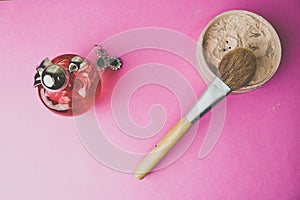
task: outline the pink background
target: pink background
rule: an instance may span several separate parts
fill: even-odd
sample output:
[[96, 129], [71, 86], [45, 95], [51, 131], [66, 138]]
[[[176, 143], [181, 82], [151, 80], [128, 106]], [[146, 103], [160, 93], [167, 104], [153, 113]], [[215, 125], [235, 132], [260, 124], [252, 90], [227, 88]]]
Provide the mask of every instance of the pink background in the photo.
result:
[[[299, 0], [276, 1], [246, 0], [172, 1], [101, 1], [97, 0], [79, 1], [56, 0], [50, 1], [25, 1], [0, 2], [0, 35], [1, 75], [0, 82], [2, 93], [0, 103], [1, 112], [0, 169], [0, 200], [39, 200], [62, 199], [66, 200], [99, 199], [267, 199], [300, 199], [300, 167], [299, 159], [300, 149], [299, 106], [300, 98], [299, 94], [300, 88], [299, 81], [300, 45], [300, 4]], [[123, 173], [107, 168], [91, 157], [83, 147], [78, 137], [73, 119], [56, 116], [46, 110], [38, 99], [36, 91], [32, 86], [36, 65], [47, 56], [51, 58], [63, 53], [76, 53], [85, 56], [91, 49], [92, 45], [97, 44], [114, 34], [134, 28], [151, 26], [169, 28], [183, 33], [196, 40], [205, 26], [215, 15], [230, 9], [245, 9], [260, 14], [273, 24], [281, 39], [283, 50], [282, 62], [278, 71], [270, 81], [260, 88], [247, 94], [229, 96], [227, 100], [227, 115], [221, 138], [211, 154], [203, 160], [199, 160], [197, 155], [210, 119], [208, 114], [201, 120], [197, 135], [193, 143], [183, 156], [169, 167], [151, 174], [143, 181], [136, 181], [131, 174]], [[180, 59], [174, 60], [172, 56], [166, 54], [163, 64], [168, 64], [187, 78], [198, 96], [206, 86], [194, 69]], [[169, 91], [158, 92], [156, 97], [152, 98], [153, 88], [145, 88], [143, 92], [135, 94], [132, 99], [142, 110], [133, 117], [142, 121], [148, 107], [140, 103], [142, 98], [146, 105], [152, 105], [156, 99], [169, 106], [176, 103], [176, 99], [169, 98]], [[161, 53], [154, 52], [149, 57], [137, 52], [123, 57], [127, 67], [115, 76], [107, 76], [114, 83], [129, 70], [140, 64], [152, 62], [163, 62], [157, 59]], [[166, 108], [168, 115], [162, 134], [180, 117], [180, 113], [170, 107]], [[102, 95], [102, 111], [109, 111], [110, 104], [105, 101], [107, 92], [115, 86], [107, 83]], [[154, 142], [147, 143], [143, 141], [145, 145], [139, 147], [141, 151], [146, 151]], [[112, 119], [107, 119], [107, 126], [110, 126]]]

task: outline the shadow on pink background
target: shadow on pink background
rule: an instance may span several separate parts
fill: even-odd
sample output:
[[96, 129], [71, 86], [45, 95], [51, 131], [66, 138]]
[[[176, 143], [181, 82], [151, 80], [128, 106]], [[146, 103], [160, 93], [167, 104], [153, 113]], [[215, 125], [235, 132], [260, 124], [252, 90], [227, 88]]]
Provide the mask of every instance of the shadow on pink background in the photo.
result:
[[[206, 199], [265, 199], [296, 200], [300, 199], [300, 171], [299, 167], [300, 141], [299, 83], [300, 43], [299, 37], [300, 5], [299, 0], [279, 1], [246, 1], [242, 0], [178, 1], [70, 1], [63, 0], [43, 1], [0, 1], [0, 46], [1, 64], [0, 69], [1, 101], [0, 180], [0, 200], [43, 200], [62, 199], [66, 200], [99, 199]], [[133, 28], [150, 27], [160, 27], [172, 29], [183, 33], [196, 40], [207, 23], [217, 14], [232, 9], [245, 9], [261, 15], [267, 19], [278, 32], [282, 42], [283, 56], [279, 70], [271, 80], [260, 88], [247, 94], [233, 95], [227, 98], [227, 110], [226, 119], [221, 138], [211, 154], [203, 160], [198, 160], [198, 152], [210, 121], [209, 114], [201, 120], [194, 142], [181, 158], [169, 167], [151, 174], [142, 181], [135, 180], [131, 174], [118, 172], [102, 165], [90, 156], [81, 144], [72, 118], [60, 117], [49, 112], [39, 100], [36, 91], [32, 86], [36, 65], [46, 57], [52, 58], [63, 53], [75, 53], [81, 55], [87, 55], [93, 46], [113, 35]], [[204, 89], [204, 84], [195, 69], [180, 59], [160, 52], [150, 51], [145, 54], [137, 52], [124, 56], [124, 69], [115, 75], [108, 73], [103, 78], [104, 88], [97, 106], [97, 115], [101, 116], [101, 111], [105, 117], [101, 117], [109, 124], [112, 119], [105, 113], [109, 112], [110, 106], [106, 96], [120, 77], [134, 67], [145, 63], [156, 62], [171, 66], [187, 79], [198, 97]], [[132, 100], [140, 110], [135, 120], [146, 124], [147, 119], [143, 118], [148, 108], [153, 102], [152, 92], [158, 90], [155, 100], [167, 105], [175, 105], [173, 109], [167, 106], [167, 118], [161, 134], [171, 127], [181, 114], [175, 98], [164, 89], [148, 87], [133, 96]], [[153, 142], [144, 142], [138, 146], [140, 151], [147, 151]], [[121, 140], [112, 135], [116, 143], [122, 144]], [[141, 103], [142, 99], [149, 97], [145, 104]], [[137, 149], [123, 144], [130, 150]]]

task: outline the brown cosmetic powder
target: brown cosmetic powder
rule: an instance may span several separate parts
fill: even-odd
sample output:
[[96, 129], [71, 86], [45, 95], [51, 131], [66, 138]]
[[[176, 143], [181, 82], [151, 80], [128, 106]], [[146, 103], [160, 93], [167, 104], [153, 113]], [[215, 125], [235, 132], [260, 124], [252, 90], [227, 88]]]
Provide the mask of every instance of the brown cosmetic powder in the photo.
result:
[[281, 56], [281, 47], [278, 35], [270, 24], [264, 19], [258, 15], [247, 11], [237, 10], [223, 13], [215, 18], [208, 24], [200, 38], [200, 41], [203, 48], [204, 57], [207, 64], [211, 71], [217, 73], [217, 69], [223, 57], [227, 52], [239, 47], [249, 48], [253, 52], [257, 59], [257, 67], [256, 72], [253, 78], [244, 89], [249, 89], [257, 87], [267, 81], [277, 70]]

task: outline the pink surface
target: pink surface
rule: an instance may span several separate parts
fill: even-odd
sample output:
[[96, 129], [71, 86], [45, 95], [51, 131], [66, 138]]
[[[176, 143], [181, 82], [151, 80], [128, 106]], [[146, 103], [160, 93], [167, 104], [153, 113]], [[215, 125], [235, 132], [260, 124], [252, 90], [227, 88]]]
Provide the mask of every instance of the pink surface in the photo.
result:
[[[46, 1], [18, 1], [0, 2], [0, 35], [1, 75], [0, 82], [2, 90], [1, 104], [0, 177], [0, 200], [38, 200], [63, 199], [67, 200], [98, 199], [266, 199], [296, 200], [300, 198], [300, 168], [299, 157], [300, 151], [299, 104], [300, 100], [298, 79], [300, 74], [299, 37], [300, 5], [298, 0], [280, 1], [253, 1], [235, 0], [221, 1], [217, 0], [180, 2], [174, 1], [71, 1], [62, 0]], [[115, 34], [131, 29], [151, 26], [169, 28], [180, 32], [196, 40], [207, 23], [217, 14], [230, 9], [244, 9], [258, 13], [264, 17], [275, 27], [281, 39], [283, 50], [282, 62], [278, 71], [270, 81], [260, 88], [247, 94], [235, 95], [227, 97], [226, 118], [221, 137], [213, 151], [203, 160], [198, 160], [198, 153], [210, 120], [209, 114], [200, 121], [196, 137], [193, 143], [180, 159], [168, 167], [151, 174], [143, 181], [138, 181], [130, 174], [111, 169], [99, 163], [83, 147], [77, 133], [73, 118], [60, 117], [49, 112], [38, 99], [37, 92], [32, 86], [35, 67], [47, 56], [51, 58], [63, 53], [76, 53], [85, 56], [91, 49], [92, 45], [97, 44]], [[112, 90], [119, 79], [138, 65], [155, 62], [170, 66], [188, 80], [198, 97], [206, 86], [194, 68], [178, 57], [158, 51], [145, 50], [141, 52], [135, 52], [124, 56], [124, 69], [114, 76], [110, 73], [104, 76], [105, 87], [96, 106], [98, 120], [105, 123], [106, 128], [117, 134], [123, 134], [115, 126], [111, 115], [109, 98]], [[148, 123], [147, 112], [150, 106], [156, 103], [165, 105], [166, 121], [159, 135], [149, 141], [140, 139], [130, 146], [124, 136], [111, 135], [111, 140], [129, 151], [146, 152], [153, 143], [181, 116], [180, 107], [174, 96], [168, 90], [149, 85], [137, 91], [132, 97], [129, 108], [133, 119], [142, 126]], [[186, 104], [192, 105], [192, 100]]]

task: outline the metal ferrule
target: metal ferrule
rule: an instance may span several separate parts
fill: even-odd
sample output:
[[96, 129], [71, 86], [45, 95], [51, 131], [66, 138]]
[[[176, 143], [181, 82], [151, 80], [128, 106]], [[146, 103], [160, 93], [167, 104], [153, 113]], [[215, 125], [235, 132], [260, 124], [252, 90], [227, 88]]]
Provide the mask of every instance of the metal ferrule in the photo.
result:
[[214, 78], [216, 79], [211, 83], [203, 94], [194, 106], [186, 116], [186, 117], [192, 124], [196, 121], [207, 112], [216, 104], [224, 98], [227, 94], [231, 92], [231, 90], [223, 81], [218, 78]]

